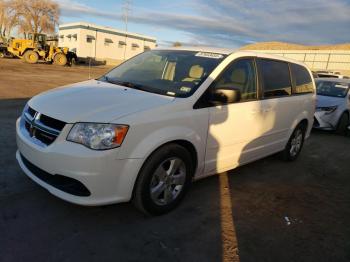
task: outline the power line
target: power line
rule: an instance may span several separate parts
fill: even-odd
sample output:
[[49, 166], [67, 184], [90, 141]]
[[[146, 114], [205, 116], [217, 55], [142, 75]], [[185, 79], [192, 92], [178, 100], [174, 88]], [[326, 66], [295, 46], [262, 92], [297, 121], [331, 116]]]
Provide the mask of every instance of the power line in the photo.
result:
[[125, 25], [125, 37], [124, 54], [124, 61], [126, 58], [127, 39], [128, 27], [129, 13], [131, 12], [132, 0], [123, 0], [122, 8], [123, 14], [123, 18]]

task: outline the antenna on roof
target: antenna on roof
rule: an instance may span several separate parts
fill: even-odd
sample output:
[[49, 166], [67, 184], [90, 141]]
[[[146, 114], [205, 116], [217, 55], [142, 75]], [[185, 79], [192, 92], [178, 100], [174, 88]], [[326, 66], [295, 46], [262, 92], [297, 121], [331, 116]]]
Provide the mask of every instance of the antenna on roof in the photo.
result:
[[[123, 14], [123, 18], [125, 25], [125, 43], [127, 43], [127, 38], [128, 26], [128, 22], [129, 14], [131, 11], [132, 0], [123, 0], [122, 8]], [[126, 51], [127, 45], [125, 45], [124, 48], [124, 61], [126, 58]]]

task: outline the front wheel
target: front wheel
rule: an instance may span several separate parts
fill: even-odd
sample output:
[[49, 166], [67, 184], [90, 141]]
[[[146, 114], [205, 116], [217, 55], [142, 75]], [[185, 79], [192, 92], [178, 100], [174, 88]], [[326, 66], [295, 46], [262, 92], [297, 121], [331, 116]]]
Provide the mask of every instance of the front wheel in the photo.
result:
[[294, 161], [299, 155], [303, 146], [304, 142], [306, 128], [301, 124], [299, 124], [295, 129], [292, 134], [285, 148], [281, 153], [284, 160], [289, 161]]
[[336, 129], [336, 133], [340, 135], [345, 135], [347, 132], [349, 124], [349, 117], [348, 113], [343, 113], [340, 118]]
[[179, 145], [175, 144], [170, 144], [162, 147], [153, 153], [147, 160], [141, 170], [134, 189], [133, 202], [138, 209], [147, 214], [154, 215], [160, 215], [168, 212], [175, 208], [182, 200], [190, 185], [194, 169], [193, 162], [190, 154], [186, 149]]
[[54, 57], [54, 64], [56, 64], [62, 66], [66, 65], [67, 63], [67, 58], [65, 54], [61, 53], [57, 53]]
[[39, 58], [39, 57], [38, 53], [32, 50], [29, 50], [25, 52], [23, 58], [24, 56], [24, 61], [30, 64], [36, 64], [38, 62]]

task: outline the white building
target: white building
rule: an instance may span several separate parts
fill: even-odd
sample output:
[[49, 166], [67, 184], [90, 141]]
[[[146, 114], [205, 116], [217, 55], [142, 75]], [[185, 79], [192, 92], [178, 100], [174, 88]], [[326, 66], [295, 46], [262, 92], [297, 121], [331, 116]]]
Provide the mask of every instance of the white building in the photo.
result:
[[71, 50], [76, 52], [79, 58], [92, 58], [99, 61], [105, 61], [108, 63], [116, 63], [129, 58], [147, 50], [152, 49], [156, 47], [156, 38], [152, 37], [123, 31], [107, 27], [81, 22], [75, 23], [63, 24], [59, 26], [59, 47], [67, 47]]

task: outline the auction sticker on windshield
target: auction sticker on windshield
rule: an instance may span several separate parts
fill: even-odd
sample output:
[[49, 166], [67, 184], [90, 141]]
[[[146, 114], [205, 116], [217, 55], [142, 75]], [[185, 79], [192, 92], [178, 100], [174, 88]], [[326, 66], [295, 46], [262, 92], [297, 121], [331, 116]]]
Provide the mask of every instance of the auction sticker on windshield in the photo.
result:
[[223, 58], [223, 55], [221, 54], [206, 52], [199, 52], [194, 56], [200, 57], [204, 57], [208, 58], [219, 59]]
[[338, 83], [340, 84], [336, 84], [335, 87], [340, 88], [347, 89], [348, 87], [348, 85], [346, 84]]

